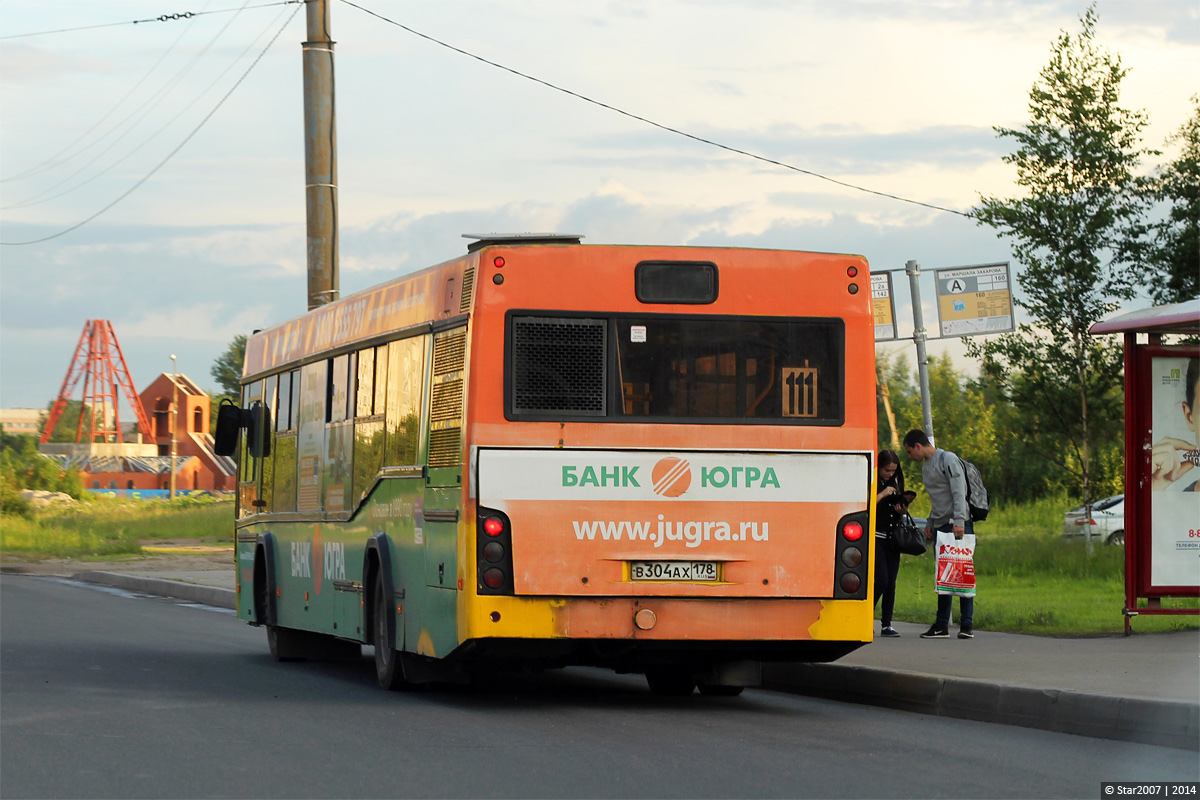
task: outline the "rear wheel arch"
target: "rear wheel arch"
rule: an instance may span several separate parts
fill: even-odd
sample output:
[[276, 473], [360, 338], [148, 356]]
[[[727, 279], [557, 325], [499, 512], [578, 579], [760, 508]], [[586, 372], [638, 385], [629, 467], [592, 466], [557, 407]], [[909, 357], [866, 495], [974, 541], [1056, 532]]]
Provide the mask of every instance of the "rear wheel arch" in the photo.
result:
[[264, 532], [257, 537], [254, 561], [254, 591], [253, 595], [255, 620], [258, 624], [273, 625], [277, 624], [277, 591], [275, 564], [275, 554], [276, 544], [274, 535], [269, 532]]
[[[375, 599], [375, 586], [381, 584], [386, 597], [394, 597], [390, 547], [390, 542], [386, 534], [380, 531], [375, 533], [369, 538], [364, 554], [363, 584], [364, 610], [364, 628], [368, 633], [368, 643], [375, 644]], [[387, 626], [387, 633], [392, 646], [396, 646], [396, 635], [394, 615]]]

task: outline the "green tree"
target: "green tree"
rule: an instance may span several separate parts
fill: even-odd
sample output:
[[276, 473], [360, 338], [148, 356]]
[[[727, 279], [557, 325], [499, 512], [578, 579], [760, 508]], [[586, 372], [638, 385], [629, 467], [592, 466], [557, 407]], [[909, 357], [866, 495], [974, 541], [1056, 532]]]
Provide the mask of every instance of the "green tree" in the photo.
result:
[[1179, 155], [1160, 171], [1153, 182], [1153, 197], [1170, 205], [1165, 219], [1154, 226], [1154, 246], [1150, 249], [1148, 258], [1151, 269], [1150, 293], [1155, 302], [1161, 304], [1180, 302], [1200, 296], [1200, 94], [1191, 97], [1193, 114], [1166, 143], [1180, 145]]
[[906, 432], [912, 428], [913, 408], [916, 408], [915, 417], [920, 418], [920, 402], [919, 393], [914, 384], [907, 359], [903, 355], [877, 352], [876, 360], [877, 380], [878, 449], [891, 449], [903, 456], [901, 441]]
[[1147, 122], [1145, 113], [1119, 107], [1120, 84], [1127, 72], [1121, 61], [1095, 42], [1096, 13], [1093, 6], [1081, 17], [1082, 30], [1076, 37], [1064, 30], [1052, 46], [1051, 59], [1030, 91], [1030, 123], [1023, 129], [995, 128], [1000, 137], [1015, 140], [1018, 149], [1003, 159], [1016, 167], [1020, 196], [1008, 199], [984, 197], [974, 213], [979, 222], [993, 227], [1010, 240], [1021, 269], [1016, 276], [1023, 293], [1016, 301], [1033, 320], [1013, 333], [968, 346], [969, 354], [982, 358], [986, 376], [1008, 401], [1030, 411], [1028, 437], [1043, 444], [1037, 454], [1079, 477], [1085, 502], [1092, 497], [1092, 454], [1096, 444], [1095, 417], [1120, 415], [1112, 406], [1121, 366], [1119, 347], [1089, 337], [1090, 326], [1136, 292], [1145, 227], [1142, 220], [1149, 200], [1135, 173], [1142, 158], [1155, 152], [1142, 148], [1140, 135]]
[[240, 384], [247, 340], [247, 335], [236, 335], [225, 351], [212, 365], [210, 373], [221, 388], [223, 394], [237, 401], [240, 396]]
[[32, 437], [23, 437], [17, 446], [4, 448], [0, 453], [0, 491], [7, 497], [26, 489], [64, 492], [78, 499], [84, 491], [81, 475], [76, 468], [63, 469], [59, 462], [39, 452]]
[[[52, 443], [76, 443], [81, 424], [83, 428], [83, 436], [78, 439], [82, 441], [91, 441], [86, 438], [90, 430], [91, 421], [89, 416], [91, 412], [89, 407], [79, 400], [67, 399], [65, 407], [57, 422], [49, 440]], [[43, 430], [56, 400], [47, 405], [46, 411], [41, 414], [39, 420], [39, 430]]]

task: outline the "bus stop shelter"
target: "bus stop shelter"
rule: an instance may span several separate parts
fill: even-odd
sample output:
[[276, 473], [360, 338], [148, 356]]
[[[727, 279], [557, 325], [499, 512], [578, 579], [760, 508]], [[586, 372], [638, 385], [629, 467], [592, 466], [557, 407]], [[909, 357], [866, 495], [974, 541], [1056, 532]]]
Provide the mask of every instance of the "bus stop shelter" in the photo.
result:
[[[1130, 312], [1091, 326], [1092, 335], [1120, 334], [1124, 335], [1126, 492], [1125, 502], [1126, 569], [1125, 574], [1125, 634], [1129, 635], [1133, 616], [1153, 614], [1200, 614], [1197, 608], [1163, 607], [1164, 598], [1200, 597], [1200, 396], [1200, 299]], [[1164, 344], [1164, 335], [1180, 334], [1193, 340], [1189, 344]]]

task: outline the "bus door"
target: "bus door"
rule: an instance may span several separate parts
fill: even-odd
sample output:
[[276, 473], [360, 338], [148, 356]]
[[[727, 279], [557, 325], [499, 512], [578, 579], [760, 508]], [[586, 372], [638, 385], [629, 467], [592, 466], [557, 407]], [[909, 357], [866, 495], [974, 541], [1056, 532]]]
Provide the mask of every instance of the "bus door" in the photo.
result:
[[240, 437], [238, 452], [238, 495], [237, 514], [239, 519], [259, 514], [264, 510], [265, 502], [262, 497], [263, 461], [264, 427], [264, 382], [260, 380], [242, 386], [242, 408], [253, 410], [255, 423], [246, 429]]
[[423, 510], [426, 586], [456, 589], [457, 563], [457, 534], [462, 515], [462, 454], [464, 381], [467, 334], [466, 327], [440, 332], [434, 336], [429, 397], [426, 473], [427, 481]]

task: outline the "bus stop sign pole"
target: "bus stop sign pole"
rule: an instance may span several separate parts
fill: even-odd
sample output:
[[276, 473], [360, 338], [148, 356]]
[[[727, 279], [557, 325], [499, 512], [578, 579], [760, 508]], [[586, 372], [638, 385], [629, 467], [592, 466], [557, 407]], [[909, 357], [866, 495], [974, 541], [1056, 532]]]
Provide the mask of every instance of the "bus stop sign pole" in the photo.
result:
[[908, 260], [905, 266], [905, 272], [909, 276], [914, 329], [913, 339], [916, 347], [923, 419], [923, 427], [932, 444], [934, 440], [931, 406], [928, 361], [926, 347], [927, 337], [923, 322], [923, 313], [919, 287], [920, 265], [914, 260]]

